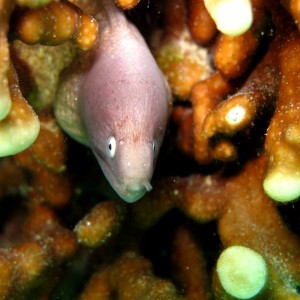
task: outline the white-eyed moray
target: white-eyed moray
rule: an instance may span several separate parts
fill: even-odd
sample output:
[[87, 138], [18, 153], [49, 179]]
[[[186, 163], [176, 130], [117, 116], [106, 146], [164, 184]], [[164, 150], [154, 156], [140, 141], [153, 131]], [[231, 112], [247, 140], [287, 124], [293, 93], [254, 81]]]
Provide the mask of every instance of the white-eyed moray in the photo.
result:
[[122, 199], [128, 202], [135, 202], [152, 189], [151, 180], [157, 157], [164, 137], [171, 101], [171, 95], [167, 84], [143, 37], [135, 26], [127, 20], [123, 12], [115, 5], [113, 0], [102, 0], [102, 10], [98, 18], [100, 29], [96, 48], [81, 58], [64, 76], [58, 91], [55, 107], [55, 114], [59, 123], [66, 132], [76, 140], [90, 147], [98, 160], [103, 172], [113, 188]]

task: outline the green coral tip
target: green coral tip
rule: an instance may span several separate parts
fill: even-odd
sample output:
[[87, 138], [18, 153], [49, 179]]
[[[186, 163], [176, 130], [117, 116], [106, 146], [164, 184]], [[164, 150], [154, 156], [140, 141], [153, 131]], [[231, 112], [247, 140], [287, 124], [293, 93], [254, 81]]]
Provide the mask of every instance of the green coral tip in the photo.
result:
[[266, 284], [268, 273], [267, 266], [263, 257], [255, 251], [249, 248], [242, 246], [231, 246], [222, 252], [217, 263], [217, 273], [221, 284], [226, 292], [230, 295], [239, 299], [249, 299], [260, 293]]
[[263, 187], [266, 194], [271, 198], [276, 201], [284, 203], [292, 201], [296, 199], [300, 196], [300, 177], [295, 174], [290, 175], [280, 171], [274, 170], [268, 174], [263, 183]]

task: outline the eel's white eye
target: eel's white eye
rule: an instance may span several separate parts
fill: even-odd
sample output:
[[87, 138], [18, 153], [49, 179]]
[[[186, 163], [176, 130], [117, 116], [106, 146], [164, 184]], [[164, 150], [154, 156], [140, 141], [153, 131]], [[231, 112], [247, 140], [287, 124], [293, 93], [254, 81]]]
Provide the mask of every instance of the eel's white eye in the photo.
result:
[[154, 156], [157, 156], [158, 152], [158, 144], [156, 140], [153, 140], [153, 148]]
[[116, 141], [114, 137], [109, 137], [107, 145], [107, 152], [109, 156], [109, 157], [113, 158], [115, 156], [116, 148]]

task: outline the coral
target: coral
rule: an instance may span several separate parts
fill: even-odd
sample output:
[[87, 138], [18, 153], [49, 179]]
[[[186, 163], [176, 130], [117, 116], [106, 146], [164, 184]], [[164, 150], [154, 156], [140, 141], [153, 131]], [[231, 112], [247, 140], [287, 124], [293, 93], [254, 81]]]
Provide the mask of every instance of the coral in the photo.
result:
[[1, 1], [0, 8], [0, 18], [1, 22], [0, 39], [0, 56], [2, 57], [0, 65], [0, 76], [1, 104], [2, 102], [0, 113], [0, 120], [4, 119], [8, 114], [10, 110], [11, 106], [11, 101], [10, 94], [8, 86], [8, 82], [7, 75], [10, 63], [9, 60], [9, 44], [7, 38], [9, 28], [9, 24], [8, 24], [12, 11], [14, 7], [13, 3], [8, 1]]
[[[229, 93], [232, 89], [231, 85], [218, 71], [206, 80], [199, 82], [192, 87], [190, 98], [194, 108], [193, 119], [193, 134], [194, 138], [193, 153], [196, 160], [200, 163], [207, 163], [212, 161], [214, 157], [212, 151], [208, 150], [209, 140], [203, 134], [199, 134], [203, 131], [204, 126], [204, 122], [207, 123], [208, 118], [205, 117], [209, 115], [210, 112], [212, 116], [215, 107], [220, 103], [224, 96]], [[230, 151], [226, 156], [229, 158], [236, 155]]]
[[[133, 207], [137, 225], [145, 229], [151, 227], [167, 212], [176, 207], [183, 211], [185, 215], [197, 222], [206, 222], [217, 219], [219, 236], [224, 247], [237, 246], [244, 246], [259, 253], [266, 261], [272, 270], [268, 280], [272, 282], [270, 288], [267, 292], [268, 298], [281, 299], [287, 299], [287, 295], [297, 295], [297, 287], [299, 283], [300, 247], [300, 240], [285, 227], [275, 206], [268, 198], [263, 191], [262, 184], [266, 166], [265, 160], [262, 156], [251, 161], [236, 175], [212, 175], [203, 176], [194, 174], [187, 177], [177, 177], [169, 178], [163, 182], [157, 183], [159, 189], [154, 190], [153, 194], [142, 203], [138, 203]], [[217, 300], [227, 296], [223, 288], [219, 287], [217, 280], [214, 281], [213, 287]]]
[[15, 159], [19, 165], [31, 171], [32, 175], [32, 183], [31, 192], [37, 196], [41, 201], [45, 201], [54, 206], [60, 207], [64, 205], [68, 202], [71, 193], [69, 176], [65, 171], [66, 167], [65, 163], [66, 157], [66, 147], [63, 133], [56, 123], [51, 114], [45, 114], [40, 116], [41, 127], [41, 131], [35, 143], [29, 148], [15, 156]]
[[[144, 258], [133, 252], [129, 252], [124, 254], [112, 265], [107, 269], [101, 270], [95, 274], [86, 288], [81, 297], [82, 300], [94, 299], [95, 295], [97, 295], [98, 299], [110, 299], [110, 295], [114, 293], [118, 295], [118, 299], [127, 300], [131, 299], [135, 300], [142, 299], [148, 300], [155, 299], [175, 299], [173, 300], [181, 299], [183, 300], [188, 298], [180, 297], [177, 293], [175, 287], [170, 282], [155, 277], [151, 269], [151, 264]], [[103, 287], [106, 285], [110, 285], [110, 291]], [[95, 285], [97, 290], [96, 294], [94, 293]]]
[[38, 7], [46, 5], [52, 1], [50, 0], [18, 0], [17, 3], [18, 5], [32, 8], [38, 8]]
[[204, 300], [209, 299], [209, 290], [208, 288], [209, 284], [209, 280], [206, 271], [207, 266], [205, 256], [202, 249], [199, 246], [195, 238], [192, 234], [189, 229], [183, 226], [177, 228], [175, 234], [173, 243], [174, 251], [173, 249], [172, 260], [174, 265], [175, 271], [175, 279], [179, 282], [181, 287], [185, 290], [185, 294], [188, 299], [200, 299]]
[[189, 0], [189, 11], [188, 24], [190, 32], [194, 40], [195, 40], [201, 44], [206, 44], [210, 42], [217, 32], [215, 23], [206, 9], [204, 4], [204, 0]]
[[183, 0], [177, 0], [175, 4], [167, 2], [167, 10], [170, 11], [170, 18], [166, 17], [165, 32], [163, 32], [156, 42], [160, 44], [155, 47], [154, 52], [157, 61], [161, 69], [165, 75], [172, 89], [173, 94], [182, 99], [187, 99], [191, 88], [194, 84], [200, 80], [207, 78], [211, 72], [211, 68], [208, 62], [209, 59], [207, 49], [200, 47], [191, 39], [191, 35], [187, 29], [184, 18], [186, 10]]
[[95, 42], [98, 29], [98, 25], [95, 19], [92, 17], [83, 13], [80, 9], [69, 2], [50, 2], [49, 5], [33, 10], [28, 9], [21, 12], [21, 16], [17, 21], [15, 30], [18, 37], [21, 41], [27, 44], [35, 44], [52, 45], [52, 46], [60, 44], [71, 39], [74, 41], [77, 47], [83, 50], [87, 50], [93, 46]]
[[[170, 117], [168, 130], [152, 182], [153, 190], [136, 203], [128, 204], [121, 201], [105, 180], [90, 150], [74, 142], [63, 133], [53, 113], [57, 87], [66, 77], [65, 69], [76, 71], [81, 57], [90, 58], [91, 49], [102, 40], [95, 37], [105, 1], [81, 0], [66, 1], [4, 0], [0, 3], [0, 170], [0, 299], [104, 299], [164, 299], [221, 300], [244, 299], [300, 300], [300, 247], [299, 198], [300, 194], [299, 117], [299, 83], [300, 48], [299, 15], [297, 1], [256, 0], [239, 2], [245, 9], [238, 9], [236, 1], [181, 0], [171, 1], [114, 1], [136, 24], [146, 39], [169, 84], [175, 99]], [[237, 10], [241, 18], [235, 18], [234, 27], [227, 31], [228, 20]]]
[[262, 256], [256, 252], [246, 247], [240, 246], [232, 246], [222, 252], [218, 260], [216, 269], [217, 271], [219, 280], [227, 293], [239, 299], [247, 299], [255, 296], [262, 291], [266, 283], [268, 270], [267, 271], [267, 266]]
[[123, 9], [131, 9], [133, 8], [138, 4], [139, 0], [117, 0], [116, 2], [118, 6], [119, 6]]
[[204, 0], [205, 6], [216, 24], [218, 29], [223, 33], [231, 36], [235, 36], [240, 35], [250, 28], [253, 20], [252, 9], [250, 0], [236, 1], [227, 1], [219, 0], [215, 1], [209, 0]]
[[292, 16], [295, 21], [295, 25], [296, 23], [299, 29], [299, 25], [300, 11], [299, 4], [294, 0], [282, 0], [281, 3], [285, 8]]
[[[39, 133], [40, 128], [40, 124], [38, 118], [36, 114], [26, 100], [22, 95], [20, 90], [18, 86], [18, 78], [13, 66], [11, 65], [8, 71], [7, 78], [8, 76], [8, 83], [10, 95], [12, 101], [11, 108], [8, 114], [5, 119], [0, 122], [0, 140], [1, 144], [0, 157], [3, 157], [15, 154], [22, 151], [30, 146], [36, 139]], [[16, 137], [12, 140], [11, 136]]]
[[124, 209], [119, 201], [104, 201], [94, 207], [91, 212], [86, 215], [75, 227], [74, 230], [77, 236], [78, 242], [86, 246], [91, 247], [97, 247], [102, 244], [104, 244], [109, 237], [113, 234], [118, 231], [122, 223], [124, 216]]
[[[294, 200], [300, 196], [300, 180], [298, 168], [300, 162], [299, 151], [299, 144], [298, 135], [299, 137], [298, 117], [299, 105], [297, 100], [299, 87], [298, 82], [294, 75], [298, 73], [298, 62], [299, 58], [300, 37], [298, 31], [288, 23], [291, 27], [283, 28], [280, 22], [277, 29], [282, 33], [280, 43], [280, 47], [285, 48], [278, 54], [279, 71], [285, 76], [281, 78], [279, 87], [278, 96], [276, 103], [276, 110], [269, 127], [265, 146], [267, 154], [269, 158], [269, 169], [264, 184], [265, 191], [270, 197], [278, 201], [283, 202]], [[276, 22], [283, 21], [281, 16]], [[286, 29], [290, 29], [289, 33]]]
[[[270, 46], [270, 50], [262, 59], [258, 65], [257, 65], [243, 84], [237, 93], [227, 98], [226, 101], [221, 102], [206, 118], [203, 125], [203, 134], [206, 139], [214, 136], [219, 133], [229, 135], [233, 135], [237, 132], [251, 125], [259, 115], [263, 115], [266, 109], [271, 109], [274, 104], [278, 90], [279, 81], [278, 66], [278, 59], [277, 54], [278, 50], [278, 42], [274, 41]], [[261, 82], [265, 83], [262, 87]]]
[[[56, 90], [60, 74], [64, 68], [66, 68], [72, 61], [76, 55], [76, 51], [72, 45], [72, 42], [66, 42], [55, 47], [40, 45], [38, 44], [33, 46], [27, 45], [18, 40], [13, 40], [11, 47], [11, 59], [17, 63], [15, 67], [20, 69], [18, 73], [21, 79], [20, 87], [29, 89], [24, 91], [27, 95], [27, 99], [37, 112], [41, 111], [52, 106], [55, 99]], [[49, 75], [47, 71], [50, 67], [52, 71]]]

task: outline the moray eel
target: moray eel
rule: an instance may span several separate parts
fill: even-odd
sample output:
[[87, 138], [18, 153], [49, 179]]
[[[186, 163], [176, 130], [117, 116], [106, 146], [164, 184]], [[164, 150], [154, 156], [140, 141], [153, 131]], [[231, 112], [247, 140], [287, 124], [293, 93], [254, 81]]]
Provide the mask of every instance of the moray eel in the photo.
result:
[[127, 20], [123, 12], [115, 6], [114, 1], [103, 0], [101, 12], [97, 18], [100, 26], [98, 41], [95, 49], [77, 60], [64, 77], [58, 91], [55, 107], [55, 115], [62, 128], [74, 139], [90, 147], [98, 160], [104, 174], [113, 188], [121, 198], [127, 202], [135, 202], [152, 189], [150, 182], [152, 177], [155, 164], [164, 136], [171, 99], [170, 91], [166, 82], [144, 39], [136, 27]]

